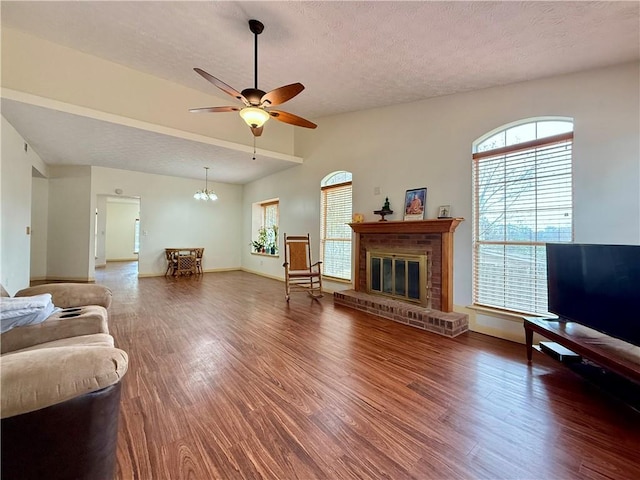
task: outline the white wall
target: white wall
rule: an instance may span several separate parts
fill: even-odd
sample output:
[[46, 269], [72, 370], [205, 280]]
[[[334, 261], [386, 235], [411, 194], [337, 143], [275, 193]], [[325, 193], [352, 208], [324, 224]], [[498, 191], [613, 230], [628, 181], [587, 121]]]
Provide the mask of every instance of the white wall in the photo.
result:
[[0, 168], [0, 281], [8, 292], [12, 294], [18, 290], [29, 286], [30, 266], [31, 237], [27, 233], [27, 227], [31, 227], [32, 179], [33, 170], [42, 175], [47, 175], [48, 168], [29, 145], [25, 153], [25, 141], [5, 118], [1, 116], [0, 133], [1, 141]]
[[195, 201], [193, 194], [202, 187], [202, 181], [99, 167], [92, 167], [92, 201], [95, 206], [98, 195], [112, 195], [116, 188], [123, 190], [123, 195], [139, 197], [141, 226], [140, 249], [138, 266], [139, 276], [163, 275], [166, 269], [164, 248], [204, 247], [203, 270], [210, 271], [241, 268], [241, 245], [242, 186], [209, 182], [220, 198], [214, 202]]
[[47, 276], [47, 254], [48, 232], [48, 202], [49, 188], [47, 179], [34, 174], [32, 178], [32, 197], [31, 220], [30, 271], [30, 280], [45, 280]]
[[93, 241], [93, 231], [95, 211], [92, 207], [91, 200], [91, 167], [85, 166], [73, 166], [61, 167], [50, 167], [49, 190], [49, 210], [47, 258], [47, 279], [52, 280], [79, 281], [85, 282], [94, 280], [93, 263], [94, 252]]
[[[320, 181], [327, 173], [337, 170], [353, 171], [353, 212], [364, 212], [366, 221], [379, 220], [372, 212], [380, 208], [388, 195], [394, 213], [389, 220], [401, 220], [404, 195], [407, 189], [427, 186], [427, 217], [436, 218], [438, 205], [450, 204], [453, 215], [467, 219], [456, 230], [454, 253], [454, 302], [458, 311], [465, 311], [472, 300], [472, 284], [471, 217], [472, 213], [471, 146], [474, 140], [499, 126], [521, 119], [547, 115], [571, 116], [575, 123], [574, 154], [574, 203], [575, 241], [640, 244], [640, 128], [639, 65], [635, 63], [604, 69], [437, 98], [429, 100], [318, 119], [318, 130], [296, 129], [296, 154], [305, 157], [304, 164], [246, 185], [243, 203], [243, 245], [250, 241], [250, 204], [263, 198], [280, 197], [280, 232], [310, 232], [314, 241], [314, 255], [318, 253]], [[520, 340], [522, 328], [512, 320], [490, 316], [477, 320], [474, 311], [469, 311], [473, 330]], [[247, 269], [282, 277], [281, 262], [260, 263], [262, 257], [251, 256], [247, 246], [243, 251], [243, 264]], [[374, 195], [374, 187], [380, 187], [380, 195]]]
[[137, 256], [134, 252], [135, 221], [139, 218], [139, 201], [135, 203], [125, 203], [113, 202], [107, 201], [106, 230], [106, 261], [137, 260]]

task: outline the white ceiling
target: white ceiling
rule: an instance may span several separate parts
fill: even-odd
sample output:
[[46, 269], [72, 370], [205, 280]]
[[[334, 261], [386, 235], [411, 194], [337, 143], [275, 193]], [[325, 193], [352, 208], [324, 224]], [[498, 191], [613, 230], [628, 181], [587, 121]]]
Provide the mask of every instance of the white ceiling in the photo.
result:
[[[266, 24], [259, 38], [259, 87], [266, 91], [294, 82], [302, 82], [307, 89], [281, 108], [314, 121], [324, 116], [401, 103], [633, 61], [640, 58], [639, 2], [271, 2], [141, 2], [2, 2], [2, 24], [46, 39], [217, 96], [225, 96], [191, 70], [200, 67], [238, 90], [253, 86], [253, 37], [246, 22], [253, 17]], [[47, 163], [79, 162], [130, 169], [134, 154], [138, 170], [200, 179], [202, 162], [191, 162], [192, 157], [217, 159], [210, 175], [216, 180], [242, 184], [293, 164], [282, 160], [259, 158], [253, 162], [248, 154], [101, 121], [87, 122], [81, 117], [3, 99], [3, 113]], [[79, 130], [84, 139], [79, 152], [75, 145], [66, 131]]]
[[243, 184], [290, 167], [297, 164], [256, 153], [254, 161], [252, 152], [220, 147], [209, 144], [99, 120], [6, 99], [1, 100], [2, 113], [22, 135], [30, 146], [49, 165], [88, 165], [98, 166], [204, 180], [205, 174], [203, 166], [209, 166], [209, 180], [234, 184]]

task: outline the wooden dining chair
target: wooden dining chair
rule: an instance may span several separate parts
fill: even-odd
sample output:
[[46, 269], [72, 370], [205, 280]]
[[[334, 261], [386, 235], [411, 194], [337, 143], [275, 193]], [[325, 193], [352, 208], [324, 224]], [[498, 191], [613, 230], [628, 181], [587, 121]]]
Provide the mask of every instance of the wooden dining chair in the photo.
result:
[[288, 303], [292, 291], [305, 291], [314, 299], [322, 297], [322, 284], [321, 261], [312, 263], [311, 255], [310, 240], [309, 234], [303, 235], [289, 235], [284, 234], [285, 262], [282, 264], [285, 269], [285, 285], [286, 293], [285, 298]]
[[203, 272], [202, 267], [202, 263], [204, 248], [194, 248], [196, 272], [201, 275]]
[[177, 256], [178, 252], [172, 249], [165, 249], [165, 253], [167, 264], [167, 268], [165, 272], [165, 276], [169, 275], [173, 275], [177, 270]]
[[196, 256], [193, 254], [179, 254], [177, 257], [176, 275], [180, 275], [187, 274], [191, 275], [196, 273]]

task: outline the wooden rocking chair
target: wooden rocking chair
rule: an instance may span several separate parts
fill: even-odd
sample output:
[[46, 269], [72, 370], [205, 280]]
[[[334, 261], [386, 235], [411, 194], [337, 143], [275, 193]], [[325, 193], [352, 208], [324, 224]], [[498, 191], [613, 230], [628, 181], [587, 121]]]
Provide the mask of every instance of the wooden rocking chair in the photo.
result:
[[322, 297], [322, 285], [321, 262], [317, 262], [312, 264], [309, 234], [305, 235], [292, 235], [288, 236], [284, 233], [285, 261], [282, 266], [285, 268], [285, 275], [286, 301], [289, 302], [291, 291], [305, 291], [314, 299]]

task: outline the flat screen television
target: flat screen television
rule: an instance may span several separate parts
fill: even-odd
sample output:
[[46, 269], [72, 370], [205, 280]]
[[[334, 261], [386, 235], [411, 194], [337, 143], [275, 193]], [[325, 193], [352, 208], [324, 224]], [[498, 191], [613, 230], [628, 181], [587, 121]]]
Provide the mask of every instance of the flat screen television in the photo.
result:
[[636, 345], [640, 345], [640, 246], [625, 245], [570, 244], [546, 243], [548, 300], [549, 311], [555, 314], [562, 320], [575, 322]]

